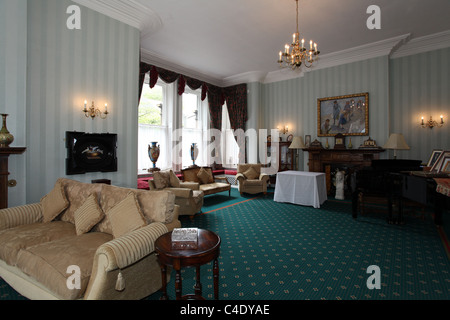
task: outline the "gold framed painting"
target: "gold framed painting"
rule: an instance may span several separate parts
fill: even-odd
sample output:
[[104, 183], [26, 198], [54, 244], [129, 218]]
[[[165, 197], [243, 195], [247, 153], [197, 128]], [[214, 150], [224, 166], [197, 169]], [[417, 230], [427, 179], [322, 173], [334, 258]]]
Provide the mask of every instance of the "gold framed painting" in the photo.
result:
[[337, 134], [341, 134], [345, 136], [369, 136], [369, 93], [361, 93], [357, 94], [318, 99], [318, 137], [332, 137]]

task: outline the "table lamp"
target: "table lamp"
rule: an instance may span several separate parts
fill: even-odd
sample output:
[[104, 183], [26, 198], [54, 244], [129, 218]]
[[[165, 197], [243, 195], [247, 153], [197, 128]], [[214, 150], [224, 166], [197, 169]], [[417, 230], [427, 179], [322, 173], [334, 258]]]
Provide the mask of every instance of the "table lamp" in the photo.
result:
[[[303, 149], [305, 148], [304, 142], [302, 137], [294, 137], [294, 138], [289, 148], [290, 149], [296, 150]], [[298, 161], [299, 155], [298, 150], [296, 153], [296, 168], [298, 171]]]
[[397, 159], [397, 150], [410, 150], [410, 148], [406, 142], [404, 136], [401, 134], [391, 134], [391, 135], [386, 145], [382, 148], [390, 150], [394, 150], [394, 159]]

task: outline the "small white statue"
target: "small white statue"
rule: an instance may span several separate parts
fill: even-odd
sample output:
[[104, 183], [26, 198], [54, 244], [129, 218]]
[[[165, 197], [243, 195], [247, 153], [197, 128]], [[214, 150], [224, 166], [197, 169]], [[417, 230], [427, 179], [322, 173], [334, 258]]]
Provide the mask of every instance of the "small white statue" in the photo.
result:
[[336, 194], [335, 198], [339, 200], [345, 200], [344, 191], [344, 186], [345, 172], [343, 171], [337, 171], [335, 179], [336, 179]]

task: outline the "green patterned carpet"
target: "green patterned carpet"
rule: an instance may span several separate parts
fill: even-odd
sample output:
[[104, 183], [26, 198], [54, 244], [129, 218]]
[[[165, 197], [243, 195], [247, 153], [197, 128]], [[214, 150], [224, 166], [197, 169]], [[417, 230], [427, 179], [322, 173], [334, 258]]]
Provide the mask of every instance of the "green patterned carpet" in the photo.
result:
[[[386, 224], [384, 213], [377, 212], [369, 213], [356, 221], [351, 218], [351, 204], [347, 202], [329, 201], [319, 210], [295, 205], [274, 203], [272, 194], [261, 198], [235, 199], [237, 204], [203, 214], [193, 219], [182, 219], [183, 227], [197, 227], [216, 231], [222, 238], [220, 265], [220, 298], [230, 300], [424, 300], [450, 300], [450, 262], [439, 234], [430, 216], [423, 219], [407, 217], [407, 224], [402, 226]], [[368, 279], [367, 268], [375, 264], [381, 268], [381, 290], [369, 290], [366, 284]], [[212, 274], [212, 264], [202, 267], [202, 281], [205, 297], [213, 299]], [[194, 269], [185, 269], [183, 273], [183, 294], [193, 290], [195, 274]], [[169, 288], [173, 298], [174, 282], [170, 281]], [[150, 297], [155, 299], [159, 297], [158, 293]]]
[[[386, 224], [384, 212], [371, 212], [355, 221], [351, 218], [351, 203], [329, 200], [320, 210], [295, 205], [274, 203], [272, 194], [262, 197], [249, 196], [242, 198], [234, 188], [230, 199], [227, 194], [206, 197], [203, 213], [193, 218], [181, 217], [183, 227], [196, 227], [216, 231], [221, 237], [222, 241], [220, 261], [220, 300], [227, 300], [446, 300], [450, 299], [450, 263], [442, 238], [429, 214], [424, 218], [407, 217], [406, 225], [400, 226]], [[213, 299], [212, 263], [202, 267], [202, 281], [204, 297]], [[381, 290], [369, 290], [366, 285], [368, 277], [367, 268], [375, 264], [381, 268]], [[183, 270], [183, 294], [192, 293], [194, 284], [195, 270], [191, 268]], [[22, 299], [11, 288], [0, 279], [0, 299], [8, 300]], [[174, 276], [168, 285], [169, 297], [174, 298]], [[159, 299], [161, 293], [157, 293], [148, 298], [152, 300]]]

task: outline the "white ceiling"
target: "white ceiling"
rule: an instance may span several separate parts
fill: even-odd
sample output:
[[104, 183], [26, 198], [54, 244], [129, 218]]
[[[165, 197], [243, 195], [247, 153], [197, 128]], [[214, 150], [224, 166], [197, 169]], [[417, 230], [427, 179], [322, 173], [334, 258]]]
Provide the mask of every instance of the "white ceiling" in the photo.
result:
[[[114, 6], [116, 11], [122, 11], [125, 4], [132, 8], [128, 15], [133, 15], [142, 33], [142, 51], [145, 59], [176, 71], [185, 71], [200, 78], [212, 80], [219, 83], [243, 74], [253, 74], [266, 75], [280, 70], [277, 63], [278, 54], [291, 39], [296, 27], [295, 0], [86, 0], [73, 0], [82, 4], [93, 3]], [[300, 0], [300, 33], [307, 41], [312, 40], [318, 44], [323, 57], [331, 56], [335, 53], [344, 51], [350, 54], [354, 48], [400, 36], [403, 42], [446, 31], [450, 34], [450, 0]], [[378, 5], [381, 9], [381, 30], [370, 30], [365, 26], [369, 15], [366, 9], [371, 5]]]

